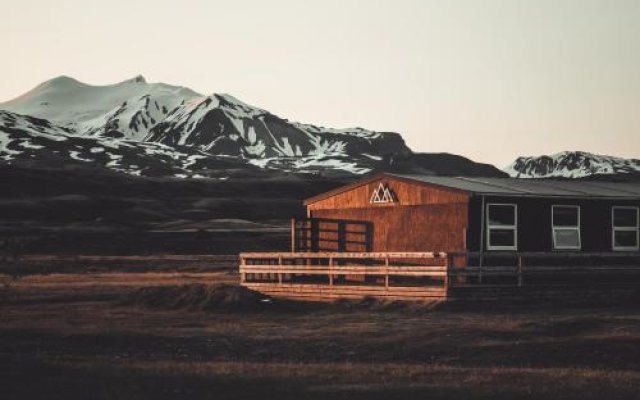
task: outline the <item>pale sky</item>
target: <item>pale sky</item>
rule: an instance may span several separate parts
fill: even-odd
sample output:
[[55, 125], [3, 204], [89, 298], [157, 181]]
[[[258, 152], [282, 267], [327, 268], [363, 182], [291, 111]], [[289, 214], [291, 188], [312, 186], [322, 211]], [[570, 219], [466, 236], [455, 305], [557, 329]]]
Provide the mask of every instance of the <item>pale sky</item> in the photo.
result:
[[400, 132], [414, 151], [455, 153], [503, 167], [519, 155], [536, 155], [567, 150], [584, 150], [598, 153], [640, 158], [640, 0], [390, 0], [252, 1], [182, 0], [178, 1], [0, 0], [1, 63], [0, 100], [10, 99], [57, 75], [69, 75], [89, 84], [110, 84], [141, 74], [150, 82], [163, 82], [187, 86], [204, 94], [223, 92], [292, 120], [339, 128], [353, 126]]

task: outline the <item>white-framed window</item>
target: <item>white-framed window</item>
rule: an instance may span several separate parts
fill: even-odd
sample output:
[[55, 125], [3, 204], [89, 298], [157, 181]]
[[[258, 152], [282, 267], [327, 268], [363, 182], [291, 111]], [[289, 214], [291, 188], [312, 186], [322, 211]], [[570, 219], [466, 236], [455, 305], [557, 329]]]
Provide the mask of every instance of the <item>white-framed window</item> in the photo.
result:
[[612, 246], [614, 251], [637, 251], [639, 248], [639, 207], [620, 206], [616, 206], [612, 208]]
[[488, 203], [486, 211], [487, 250], [517, 250], [517, 204], [508, 204]]
[[553, 248], [557, 250], [579, 250], [581, 247], [580, 220], [580, 207], [572, 205], [552, 205], [552, 226]]

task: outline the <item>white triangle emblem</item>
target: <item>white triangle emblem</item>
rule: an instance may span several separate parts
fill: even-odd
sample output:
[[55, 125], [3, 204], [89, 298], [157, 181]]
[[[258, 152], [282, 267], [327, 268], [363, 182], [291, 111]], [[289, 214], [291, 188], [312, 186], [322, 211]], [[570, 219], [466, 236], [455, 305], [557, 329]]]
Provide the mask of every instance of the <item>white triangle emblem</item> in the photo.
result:
[[395, 195], [389, 188], [387, 185], [381, 182], [377, 188], [373, 192], [370, 199], [370, 203], [392, 203], [396, 201]]

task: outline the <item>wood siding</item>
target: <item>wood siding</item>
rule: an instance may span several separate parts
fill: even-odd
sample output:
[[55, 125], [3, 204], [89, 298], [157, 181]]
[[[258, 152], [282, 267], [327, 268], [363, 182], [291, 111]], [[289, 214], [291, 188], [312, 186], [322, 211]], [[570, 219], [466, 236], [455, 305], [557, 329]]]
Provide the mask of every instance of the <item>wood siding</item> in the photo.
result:
[[[308, 213], [311, 218], [323, 218], [337, 220], [368, 222], [372, 230], [371, 251], [433, 251], [460, 252], [466, 250], [466, 234], [468, 223], [468, 195], [462, 192], [434, 186], [387, 178], [381, 178], [308, 205]], [[397, 201], [393, 203], [379, 204], [370, 203], [371, 195], [381, 182], [387, 185], [393, 192]], [[329, 232], [319, 233], [328, 238], [335, 234]]]

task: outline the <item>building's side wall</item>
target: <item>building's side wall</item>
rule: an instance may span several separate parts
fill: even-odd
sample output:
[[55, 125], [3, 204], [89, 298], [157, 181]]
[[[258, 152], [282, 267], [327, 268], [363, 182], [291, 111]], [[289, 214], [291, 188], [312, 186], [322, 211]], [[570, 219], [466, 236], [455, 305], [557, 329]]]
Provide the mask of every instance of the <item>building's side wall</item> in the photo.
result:
[[[548, 252], [553, 251], [551, 216], [552, 205], [575, 205], [580, 206], [581, 220], [581, 238], [582, 246], [581, 251], [590, 252], [612, 252], [612, 235], [611, 210], [613, 206], [640, 206], [639, 201], [599, 199], [567, 199], [496, 197], [485, 197], [485, 204], [492, 203], [502, 203], [517, 204], [518, 214], [518, 251], [531, 252]], [[481, 249], [480, 243], [481, 217], [481, 199], [479, 196], [471, 198], [469, 209], [469, 225], [468, 246], [470, 251], [477, 251]]]
[[[309, 216], [313, 218], [324, 218], [340, 220], [369, 222], [372, 230], [371, 245], [372, 251], [441, 251], [452, 252], [465, 250], [468, 215], [468, 196], [464, 193], [436, 187], [431, 187], [399, 180], [384, 178], [322, 200], [308, 206]], [[379, 185], [382, 180], [394, 193], [397, 201], [389, 204], [370, 204], [371, 194]]]

